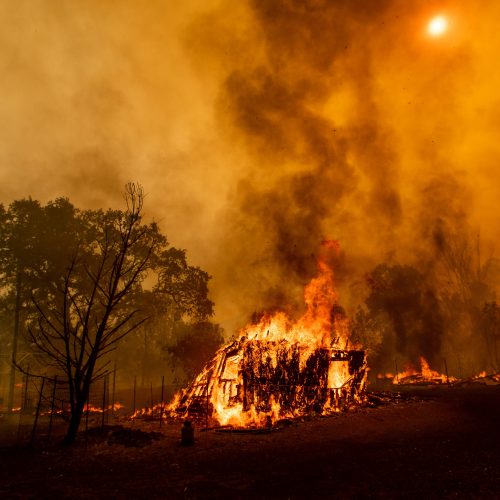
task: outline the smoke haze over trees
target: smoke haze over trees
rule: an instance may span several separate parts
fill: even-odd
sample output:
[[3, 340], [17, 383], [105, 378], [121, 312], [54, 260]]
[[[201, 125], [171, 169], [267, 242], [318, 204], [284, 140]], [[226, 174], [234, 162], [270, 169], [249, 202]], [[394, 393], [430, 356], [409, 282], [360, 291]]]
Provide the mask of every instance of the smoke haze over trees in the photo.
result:
[[[450, 36], [434, 41], [425, 36], [424, 24], [435, 11], [435, 2], [417, 0], [333, 1], [189, 0], [183, 3], [92, 1], [70, 7], [46, 1], [36, 3], [26, 0], [0, 7], [5, 26], [1, 36], [0, 63], [3, 69], [1, 115], [4, 126], [1, 154], [0, 199], [6, 203], [30, 195], [44, 203], [63, 195], [87, 210], [117, 204], [124, 179], [138, 178], [150, 194], [148, 210], [176, 243], [189, 250], [191, 260], [214, 276], [210, 295], [217, 305], [216, 318], [230, 335], [255, 311], [275, 307], [301, 308], [303, 286], [313, 275], [320, 242], [327, 237], [339, 240], [343, 252], [336, 269], [341, 301], [350, 316], [363, 307], [367, 324], [383, 325], [389, 337], [401, 331], [386, 299], [375, 306], [374, 291], [365, 277], [384, 266], [397, 290], [397, 269], [412, 275], [418, 291], [401, 290], [405, 305], [400, 355], [417, 356], [402, 345], [422, 331], [421, 347], [437, 359], [446, 351], [463, 351], [473, 338], [484, 338], [484, 325], [496, 318], [492, 307], [499, 289], [499, 272], [494, 256], [499, 247], [497, 200], [500, 196], [497, 179], [500, 71], [495, 63], [500, 49], [496, 35], [500, 4], [492, 0], [439, 3], [453, 21]], [[469, 262], [460, 262], [449, 241], [469, 242]], [[412, 324], [420, 306], [430, 315], [425, 324]], [[387, 342], [379, 329], [374, 349]], [[476, 235], [480, 230], [480, 254], [477, 258]]]
[[[185, 251], [170, 246], [156, 223], [145, 224], [142, 220], [143, 192], [130, 183], [126, 192], [127, 210], [78, 210], [66, 199], [60, 198], [45, 205], [31, 199], [16, 200], [6, 208], [0, 206], [0, 232], [2, 239], [0, 254], [1, 296], [0, 305], [0, 341], [2, 358], [14, 360], [10, 373], [8, 407], [12, 409], [12, 397], [15, 380], [14, 365], [39, 376], [50, 377], [58, 376], [68, 382], [72, 417], [68, 438], [69, 443], [74, 439], [91, 384], [109, 370], [113, 360], [120, 359], [123, 372], [134, 367], [133, 361], [142, 363], [141, 369], [155, 361], [157, 370], [174, 371], [174, 362], [191, 367], [194, 356], [183, 351], [173, 353], [173, 360], [164, 355], [162, 359], [156, 359], [154, 351], [166, 351], [169, 345], [187, 337], [199, 345], [198, 363], [205, 362], [221, 343], [220, 328], [207, 320], [213, 315], [213, 304], [208, 297], [208, 273], [187, 263]], [[126, 348], [120, 353], [120, 342], [126, 338]], [[127, 352], [131, 347], [134, 353], [128, 357]], [[191, 376], [191, 369], [186, 369], [184, 373]], [[175, 334], [181, 328], [182, 335]]]

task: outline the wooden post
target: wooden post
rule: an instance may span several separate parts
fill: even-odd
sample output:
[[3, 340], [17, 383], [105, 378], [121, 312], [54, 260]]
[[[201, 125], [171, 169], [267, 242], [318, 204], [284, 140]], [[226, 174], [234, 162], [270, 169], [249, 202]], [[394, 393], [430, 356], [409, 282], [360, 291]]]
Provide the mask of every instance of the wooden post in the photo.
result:
[[394, 361], [395, 363], [395, 368], [396, 372], [395, 375], [397, 383], [399, 384], [398, 367], [397, 363], [397, 359], [396, 357]]
[[14, 400], [15, 383], [18, 340], [20, 329], [20, 313], [22, 306], [21, 289], [22, 291], [22, 272], [20, 269], [20, 264], [18, 260], [18, 267], [16, 273], [16, 297], [14, 315], [14, 327], [12, 339], [12, 349], [9, 382], [9, 387], [7, 408], [9, 413], [12, 413]]
[[136, 376], [134, 376], [133, 396], [133, 415], [135, 414], [136, 408]]
[[209, 379], [207, 375], [206, 395], [206, 429], [208, 432], [208, 425], [209, 415], [208, 417], [209, 411]]
[[105, 417], [106, 424], [109, 424], [109, 416], [110, 412], [109, 412], [110, 392], [110, 375], [109, 372], [106, 376], [106, 403], [107, 407], [106, 418]]
[[446, 358], [442, 358], [444, 359], [444, 363], [446, 376], [448, 386], [450, 386], [449, 376], [448, 371], [447, 362]]
[[51, 405], [51, 409], [49, 422], [48, 435], [48, 439], [52, 438], [51, 437], [52, 426], [53, 420], [53, 416], [55, 408], [55, 399], [57, 383], [57, 374], [54, 378], [53, 385], [52, 398]]
[[114, 414], [115, 398], [116, 378], [116, 361], [115, 359], [113, 373], [112, 392], [112, 416], [114, 420]]
[[105, 420], [105, 414], [106, 394], [106, 388], [107, 376], [108, 375], [104, 376], [103, 394], [102, 409], [102, 418], [101, 427], [104, 428]]
[[150, 406], [152, 410], [154, 406], [153, 394], [153, 391], [152, 380], [150, 383]]
[[164, 377], [162, 374], [161, 398], [160, 409], [160, 429], [162, 426], [163, 409], [164, 389]]
[[27, 394], [29, 379], [29, 368], [28, 366], [28, 371], [26, 372], [25, 381], [24, 394], [21, 401], [21, 407], [19, 413], [18, 429], [17, 438], [18, 443], [20, 439], [21, 429], [22, 419], [22, 415], [26, 407], [27, 403]]
[[25, 386], [24, 397], [22, 403], [22, 409], [25, 409], [27, 406], [28, 385], [29, 383], [29, 366], [28, 366], [26, 374]]
[[45, 378], [42, 378], [42, 384], [41, 386], [39, 398], [36, 410], [35, 418], [30, 441], [30, 446], [32, 446], [34, 441], [35, 436], [37, 427], [38, 419], [40, 411], [43, 394], [43, 391], [45, 383]]
[[88, 399], [90, 398], [87, 398], [86, 408], [85, 425], [85, 445], [87, 448], [88, 440], [88, 426], [89, 408], [89, 403]]

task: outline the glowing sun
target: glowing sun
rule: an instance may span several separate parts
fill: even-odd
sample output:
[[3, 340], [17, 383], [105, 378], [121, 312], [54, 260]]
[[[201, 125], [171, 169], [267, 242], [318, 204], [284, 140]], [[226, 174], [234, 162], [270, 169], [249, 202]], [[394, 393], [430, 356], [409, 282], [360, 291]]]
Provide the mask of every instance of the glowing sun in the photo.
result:
[[443, 16], [436, 16], [430, 20], [427, 26], [427, 30], [430, 36], [441, 36], [447, 31], [448, 27], [448, 20]]

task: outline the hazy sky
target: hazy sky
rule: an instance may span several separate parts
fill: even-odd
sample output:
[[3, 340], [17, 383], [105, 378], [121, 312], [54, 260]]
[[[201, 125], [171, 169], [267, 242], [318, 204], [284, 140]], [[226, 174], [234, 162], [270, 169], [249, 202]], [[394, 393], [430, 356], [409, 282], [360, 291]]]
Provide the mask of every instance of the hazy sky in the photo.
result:
[[[191, 261], [213, 274], [212, 292], [218, 319], [229, 329], [242, 325], [254, 309], [298, 300], [303, 285], [314, 273], [314, 256], [322, 239], [338, 239], [345, 253], [339, 277], [346, 302], [355, 302], [356, 285], [367, 270], [380, 261], [417, 263], [432, 258], [432, 235], [438, 226], [453, 232], [480, 230], [485, 255], [498, 249], [499, 160], [500, 86], [498, 19], [500, 3], [495, 0], [451, 2], [399, 0], [287, 1], [270, 0], [226, 1], [104, 1], [4, 0], [0, 2], [0, 96], [0, 200], [5, 203], [28, 195], [43, 201], [66, 195], [79, 207], [120, 206], [122, 186], [130, 179], [142, 183], [147, 191], [147, 215], [158, 220], [173, 245], [187, 249]], [[426, 30], [427, 22], [438, 13], [447, 16], [450, 28], [440, 37], [430, 37]]]

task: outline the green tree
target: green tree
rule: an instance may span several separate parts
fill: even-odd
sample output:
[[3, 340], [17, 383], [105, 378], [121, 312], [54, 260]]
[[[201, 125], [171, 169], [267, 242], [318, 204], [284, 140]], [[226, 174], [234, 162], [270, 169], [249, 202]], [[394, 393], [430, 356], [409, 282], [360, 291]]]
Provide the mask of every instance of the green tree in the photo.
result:
[[197, 267], [188, 265], [185, 251], [172, 247], [160, 253], [157, 264], [158, 281], [153, 291], [159, 296], [164, 308], [174, 311], [176, 320], [187, 316], [193, 320], [204, 320], [213, 314], [213, 302], [208, 299], [208, 283], [210, 276], [204, 271]]
[[[213, 314], [213, 304], [208, 298], [209, 275], [197, 267], [188, 264], [185, 251], [170, 247], [156, 224], [146, 224], [142, 222], [143, 192], [131, 183], [126, 190], [127, 210], [78, 210], [66, 199], [60, 198], [44, 206], [32, 199], [15, 201], [6, 209], [0, 204], [0, 324], [12, 329], [12, 368], [11, 385], [13, 394], [15, 366], [26, 372], [28, 365], [17, 357], [17, 342], [24, 342], [23, 350], [31, 350], [30, 372], [35, 375], [57, 374], [68, 381], [71, 413], [66, 442], [74, 441], [91, 384], [107, 371], [111, 352], [125, 339], [125, 347], [129, 346], [130, 358], [142, 364], [143, 375], [153, 359], [161, 360], [165, 345], [176, 344], [175, 335], [180, 335], [178, 324], [201, 324]], [[207, 328], [195, 327], [202, 344], [211, 334], [205, 335]], [[139, 340], [144, 356], [137, 356]], [[180, 363], [180, 357], [169, 354], [172, 360]], [[186, 356], [187, 364], [193, 359]]]
[[498, 287], [499, 269], [498, 259], [491, 257], [482, 262], [481, 257], [479, 235], [476, 239], [464, 229], [456, 234], [442, 227], [436, 236], [438, 255], [437, 268], [441, 277], [440, 294], [449, 334], [448, 339], [454, 351], [459, 359], [461, 354], [465, 354], [471, 373], [477, 372], [477, 364], [482, 368], [489, 366], [493, 368], [496, 364], [494, 357], [494, 351], [496, 344], [492, 342], [490, 323], [486, 319], [494, 308], [490, 309], [489, 305], [495, 302], [495, 288]]
[[498, 343], [500, 340], [500, 307], [495, 301], [490, 303], [485, 303], [482, 312], [481, 321], [482, 319], [481, 331], [487, 347], [488, 362], [489, 368], [496, 372], [498, 372], [500, 365], [498, 350]]
[[185, 374], [188, 379], [192, 378], [201, 371], [204, 366], [214, 355], [218, 348], [220, 348], [224, 341], [223, 330], [219, 325], [206, 321], [197, 322], [190, 324], [180, 321], [175, 325], [174, 338], [174, 343], [166, 347], [166, 351], [172, 355], [174, 362], [181, 365]]
[[[185, 251], [172, 247], [167, 249], [163, 249], [155, 259], [154, 274], [157, 280], [151, 290], [141, 290], [139, 294], [130, 295], [128, 301], [135, 304], [141, 304], [141, 313], [149, 318], [144, 324], [120, 346], [119, 356], [121, 364], [127, 364], [141, 374], [140, 381], [143, 387], [147, 378], [152, 378], [155, 372], [160, 373], [165, 373], [161, 367], [164, 363], [165, 346], [174, 343], [179, 332], [177, 325], [181, 323], [191, 324], [206, 321], [213, 315], [213, 302], [208, 299], [208, 284], [210, 276], [199, 268], [188, 264]], [[168, 360], [179, 366], [180, 362], [177, 358], [170, 356]], [[176, 367], [170, 366], [173, 372]], [[137, 352], [143, 352], [140, 357]]]
[[47, 276], [60, 275], [68, 258], [68, 252], [75, 240], [78, 229], [75, 216], [77, 211], [66, 199], [60, 198], [44, 207], [37, 201], [29, 199], [18, 200], [11, 203], [7, 210], [2, 206], [0, 210], [0, 273], [1, 285], [0, 310], [3, 317], [12, 316], [11, 353], [11, 364], [9, 382], [8, 409], [12, 411], [16, 371], [15, 366], [18, 360], [18, 347], [21, 340], [24, 324], [34, 310], [31, 298], [35, 290], [39, 297], [46, 297], [49, 293]]
[[365, 302], [370, 315], [382, 323], [390, 322], [394, 336], [392, 340], [386, 337], [382, 340], [389, 348], [393, 341], [394, 349], [381, 349], [380, 352], [386, 355], [395, 351], [414, 363], [418, 362], [419, 357], [423, 356], [431, 362], [437, 357], [440, 351], [444, 327], [443, 315], [439, 301], [433, 289], [422, 274], [412, 266], [404, 265], [394, 265], [380, 264], [367, 277], [370, 293]]

